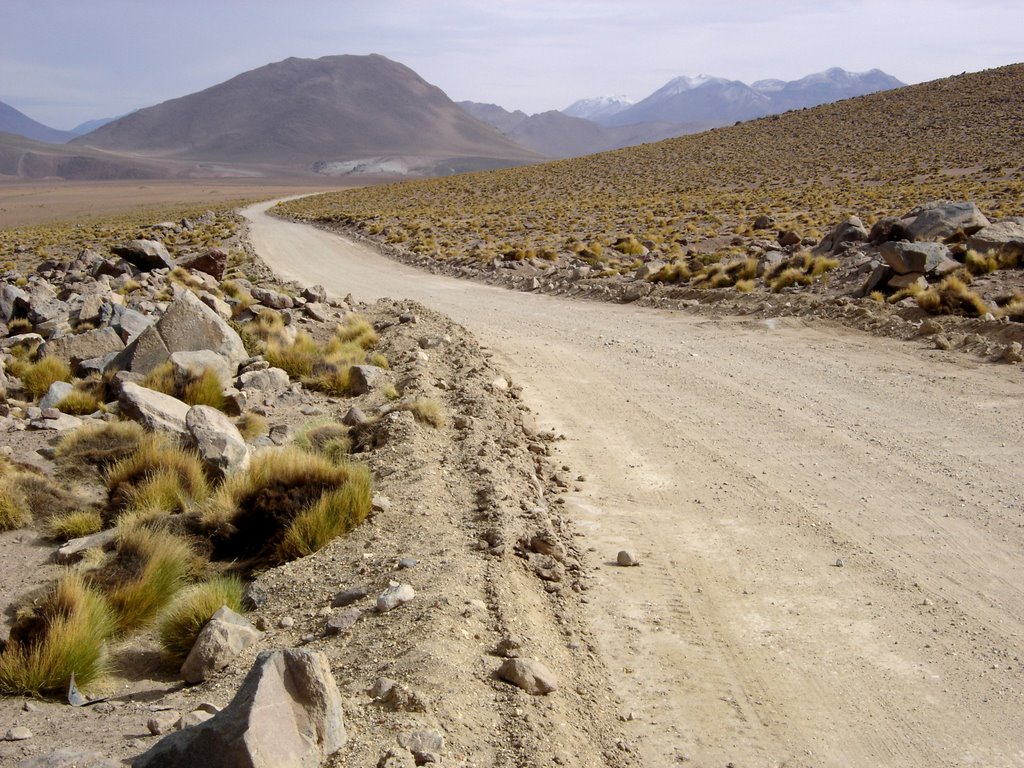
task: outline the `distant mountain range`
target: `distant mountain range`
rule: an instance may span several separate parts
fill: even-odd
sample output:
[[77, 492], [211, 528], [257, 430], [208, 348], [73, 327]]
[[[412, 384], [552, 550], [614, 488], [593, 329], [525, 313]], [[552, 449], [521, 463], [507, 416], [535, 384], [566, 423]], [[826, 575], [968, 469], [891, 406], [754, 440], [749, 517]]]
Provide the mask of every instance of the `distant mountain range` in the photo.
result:
[[901, 86], [901, 82], [878, 70], [855, 74], [836, 68], [791, 82], [764, 79], [751, 85], [712, 76], [677, 77], [638, 103], [621, 96], [581, 99], [563, 110], [530, 115], [491, 104], [453, 101], [406, 66], [378, 55], [356, 56], [342, 55], [311, 59], [291, 58], [251, 70], [205, 90], [136, 111], [117, 119], [90, 121], [71, 131], [58, 131], [34, 121], [12, 107], [0, 102], [0, 175], [87, 178], [305, 173], [342, 174], [436, 175], [537, 162], [545, 158], [576, 156], [665, 139], [782, 111], [806, 107]]
[[904, 86], [903, 82], [876, 69], [863, 73], [850, 73], [838, 67], [793, 81], [761, 80], [752, 84], [706, 75], [676, 77], [636, 104], [623, 96], [589, 98], [577, 101], [561, 112], [547, 112], [532, 116], [519, 111], [509, 112], [496, 105], [465, 102], [458, 103], [471, 114], [497, 128], [519, 144], [552, 158], [581, 155], [679, 136], [794, 109], [805, 108]]

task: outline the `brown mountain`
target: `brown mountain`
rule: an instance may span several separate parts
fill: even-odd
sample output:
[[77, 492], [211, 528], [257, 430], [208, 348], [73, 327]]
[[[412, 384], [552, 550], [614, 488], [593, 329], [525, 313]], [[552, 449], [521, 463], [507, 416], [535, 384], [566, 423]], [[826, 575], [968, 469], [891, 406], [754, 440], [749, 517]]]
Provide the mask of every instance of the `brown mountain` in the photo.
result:
[[121, 156], [88, 148], [46, 143], [7, 133], [0, 133], [0, 177], [27, 179], [57, 178], [71, 180], [147, 179], [171, 177], [184, 173], [176, 164]]
[[540, 158], [463, 112], [440, 89], [426, 82], [410, 69], [379, 55], [360, 56], [342, 55], [311, 60], [291, 58], [246, 72], [211, 88], [132, 113], [73, 141], [74, 145], [205, 162], [249, 163], [324, 168], [334, 165], [351, 170], [352, 162], [399, 157], [405, 166], [424, 165], [457, 168], [523, 164]]

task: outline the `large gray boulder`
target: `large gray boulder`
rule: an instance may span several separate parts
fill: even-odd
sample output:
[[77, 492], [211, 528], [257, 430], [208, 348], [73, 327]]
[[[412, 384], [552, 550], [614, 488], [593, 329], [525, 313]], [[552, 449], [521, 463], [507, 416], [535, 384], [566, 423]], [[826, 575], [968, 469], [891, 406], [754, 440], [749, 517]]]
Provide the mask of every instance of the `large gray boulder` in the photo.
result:
[[224, 605], [213, 616], [200, 632], [189, 654], [180, 670], [182, 678], [186, 683], [195, 684], [205, 681], [210, 674], [225, 668], [241, 651], [257, 642], [264, 635], [244, 617]]
[[11, 284], [4, 284], [0, 289], [0, 321], [7, 322], [12, 319], [15, 309], [15, 304], [16, 300], [28, 301], [28, 294], [20, 288]]
[[118, 400], [122, 416], [141, 424], [151, 431], [163, 432], [181, 438], [187, 436], [186, 418], [190, 409], [189, 405], [171, 396], [152, 390], [130, 381], [126, 381], [122, 383]]
[[989, 225], [989, 220], [983, 215], [974, 202], [941, 200], [927, 203], [912, 210], [904, 216], [902, 224], [907, 235], [914, 240], [940, 240], [949, 237], [960, 230], [969, 235]]
[[963, 266], [951, 258], [949, 247], [941, 243], [929, 242], [913, 242], [892, 241], [881, 244], [880, 254], [896, 274], [922, 273], [946, 273]]
[[831, 232], [823, 238], [821, 242], [814, 249], [814, 254], [833, 254], [846, 250], [844, 243], [858, 243], [867, 241], [869, 233], [859, 217], [851, 216], [835, 226]]
[[283, 369], [273, 367], [262, 370], [248, 371], [240, 375], [236, 381], [236, 386], [241, 390], [248, 393], [257, 393], [267, 395], [276, 395], [287, 389], [290, 384], [289, 376]]
[[247, 469], [250, 462], [250, 454], [244, 439], [234, 424], [223, 413], [209, 406], [197, 405], [189, 409], [185, 417], [185, 425], [189, 438], [208, 470], [217, 476], [224, 477]]
[[1024, 255], [1024, 219], [1006, 219], [994, 223], [969, 237], [966, 244], [968, 249], [977, 251], [981, 253], [994, 255], [1006, 259], [1019, 258]]
[[282, 768], [314, 768], [343, 747], [346, 740], [341, 697], [325, 655], [302, 648], [262, 652], [230, 704], [207, 721], [169, 735], [133, 762], [134, 768]]
[[194, 254], [183, 257], [179, 260], [179, 266], [192, 270], [202, 272], [213, 277], [218, 281], [222, 281], [227, 267], [229, 255], [225, 249], [214, 247], [201, 254]]
[[163, 268], [171, 269], [175, 266], [174, 262], [165, 246], [160, 241], [141, 239], [137, 239], [115, 246], [111, 249], [113, 253], [121, 257], [139, 269], [146, 271]]
[[155, 325], [145, 329], [133, 343], [129, 344], [119, 361], [119, 368], [145, 374], [164, 361], [174, 352], [208, 350], [218, 354], [235, 366], [248, 358], [241, 338], [218, 314], [188, 290], [178, 295]]
[[39, 408], [44, 410], [50, 408], [54, 408], [63, 400], [75, 391], [75, 387], [71, 383], [62, 381], [56, 381], [51, 384], [47, 392], [39, 401]]
[[57, 358], [67, 363], [75, 370], [83, 360], [102, 357], [112, 352], [120, 352], [125, 348], [125, 344], [115, 330], [109, 327], [103, 327], [76, 334], [69, 334], [49, 339], [45, 344], [42, 350], [43, 354]]

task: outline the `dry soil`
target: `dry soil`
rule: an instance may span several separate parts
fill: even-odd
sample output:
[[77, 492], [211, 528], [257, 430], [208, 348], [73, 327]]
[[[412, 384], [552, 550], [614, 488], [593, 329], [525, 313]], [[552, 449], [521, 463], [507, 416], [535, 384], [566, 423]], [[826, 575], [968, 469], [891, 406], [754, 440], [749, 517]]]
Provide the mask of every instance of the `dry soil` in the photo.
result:
[[[988, 364], [956, 354], [804, 320], [742, 320], [524, 294], [426, 274], [329, 233], [267, 217], [264, 204], [247, 209], [254, 249], [278, 274], [365, 300], [386, 296], [413, 298], [456, 319], [490, 348], [544, 425], [565, 434], [561, 458], [588, 480], [568, 501], [596, 564], [587, 606], [625, 726], [645, 765], [770, 766], [1024, 766], [1024, 483], [1020, 466], [1024, 391], [1021, 367]], [[623, 547], [640, 555], [640, 568], [617, 568], [610, 563]]]

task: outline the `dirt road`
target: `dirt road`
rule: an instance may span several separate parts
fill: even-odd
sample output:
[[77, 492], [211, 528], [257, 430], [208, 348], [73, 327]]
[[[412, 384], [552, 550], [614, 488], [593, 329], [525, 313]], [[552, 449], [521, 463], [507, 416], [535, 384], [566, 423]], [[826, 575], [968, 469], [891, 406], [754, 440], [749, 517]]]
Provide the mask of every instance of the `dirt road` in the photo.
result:
[[[248, 210], [255, 250], [281, 275], [366, 300], [386, 295], [416, 299], [457, 319], [496, 353], [544, 425], [566, 434], [561, 457], [587, 480], [569, 502], [599, 565], [589, 594], [593, 625], [630, 733], [650, 766], [1023, 766], [1024, 758], [1024, 379], [1020, 366], [983, 364], [967, 357], [829, 327], [782, 321], [710, 320], [678, 313], [517, 293], [420, 273], [325, 232], [265, 217], [265, 204]], [[615, 568], [608, 563], [622, 547], [640, 554], [641, 568]]]

